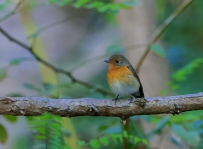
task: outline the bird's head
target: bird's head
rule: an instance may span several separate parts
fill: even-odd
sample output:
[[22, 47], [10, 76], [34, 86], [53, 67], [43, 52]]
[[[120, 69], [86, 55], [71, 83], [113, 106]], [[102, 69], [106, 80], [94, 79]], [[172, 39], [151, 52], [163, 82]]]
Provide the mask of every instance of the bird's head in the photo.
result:
[[130, 64], [128, 60], [122, 55], [113, 55], [107, 60], [104, 61], [108, 63], [109, 70], [114, 69], [116, 69], [123, 66], [129, 66]]

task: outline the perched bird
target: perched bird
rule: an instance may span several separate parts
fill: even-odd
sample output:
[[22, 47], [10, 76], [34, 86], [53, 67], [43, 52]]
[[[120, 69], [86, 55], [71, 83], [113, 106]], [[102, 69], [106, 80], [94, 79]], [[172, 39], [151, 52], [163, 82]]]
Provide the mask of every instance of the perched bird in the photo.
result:
[[[117, 96], [114, 100], [117, 101], [119, 96], [124, 96], [131, 95], [135, 97], [136, 98], [143, 98], [144, 96], [143, 88], [139, 78], [135, 71], [133, 67], [127, 59], [122, 55], [112, 55], [109, 59], [104, 61], [108, 63], [108, 68], [107, 77], [108, 83], [111, 89]], [[132, 99], [131, 97], [130, 101], [130, 103]]]

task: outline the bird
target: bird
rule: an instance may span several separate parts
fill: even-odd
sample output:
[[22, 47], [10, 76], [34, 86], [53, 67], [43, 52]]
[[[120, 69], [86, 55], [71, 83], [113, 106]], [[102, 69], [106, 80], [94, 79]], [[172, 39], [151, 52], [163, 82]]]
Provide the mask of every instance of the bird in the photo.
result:
[[[116, 101], [119, 100], [119, 96], [130, 96], [130, 95], [136, 98], [143, 98], [145, 97], [142, 84], [141, 83], [140, 79], [137, 74], [133, 67], [127, 59], [122, 55], [118, 54], [114, 54], [107, 60], [104, 61], [108, 64], [107, 79], [110, 89], [118, 96], [114, 99], [116, 103]], [[131, 98], [130, 101], [131, 102], [133, 98]]]

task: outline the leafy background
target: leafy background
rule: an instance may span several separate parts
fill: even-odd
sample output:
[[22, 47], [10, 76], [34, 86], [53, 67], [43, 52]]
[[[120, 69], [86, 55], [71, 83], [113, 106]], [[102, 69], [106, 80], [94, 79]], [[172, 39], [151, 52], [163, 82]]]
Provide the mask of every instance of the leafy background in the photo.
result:
[[[0, 26], [16, 38], [31, 45], [34, 43], [35, 51], [41, 57], [47, 60], [54, 65], [70, 71], [79, 78], [96, 86], [92, 90], [77, 83], [73, 83], [65, 76], [61, 74], [57, 74], [36, 62], [32, 55], [8, 40], [0, 33], [0, 40], [1, 44], [0, 51], [0, 95], [21, 96], [42, 96], [56, 98], [74, 98], [89, 97], [104, 98], [108, 99], [112, 97], [101, 94], [95, 91], [95, 88], [99, 88], [109, 89], [105, 78], [106, 66], [102, 61], [115, 52], [128, 53], [128, 48], [123, 42], [122, 34], [119, 30], [120, 23], [119, 19], [120, 11], [132, 11], [133, 8], [141, 8], [147, 2], [143, 0], [137, 1], [133, 0], [117, 2], [118, 3], [108, 0], [103, 1], [81, 0], [45, 0], [41, 1], [33, 0], [28, 3], [23, 1], [23, 7], [20, 7], [15, 13], [11, 12], [16, 8], [16, 3], [11, 0], [2, 0], [0, 3]], [[78, 117], [69, 119], [56, 116], [47, 113], [42, 116], [34, 117], [17, 117], [6, 115], [0, 116], [0, 148], [5, 149], [9, 148], [16, 149], [39, 148], [37, 149], [51, 148], [56, 149], [61, 148], [65, 149], [88, 148], [114, 149], [123, 148], [202, 148], [203, 136], [203, 116], [202, 111], [191, 111], [175, 116], [168, 115], [136, 116], [132, 117], [128, 124], [127, 128], [123, 128], [123, 126], [118, 118], [94, 117]], [[159, 93], [150, 94], [146, 89], [145, 93], [147, 96], [156, 95], [188, 94], [202, 92], [202, 76], [203, 70], [200, 68], [203, 62], [202, 55], [202, 46], [203, 4], [201, 0], [194, 0], [169, 26], [162, 35], [159, 42], [150, 45], [151, 53], [155, 56], [152, 61], [158, 58], [163, 59], [166, 63], [168, 79], [161, 83], [164, 89], [160, 88]], [[154, 17], [148, 26], [155, 26], [156, 29], [184, 0], [154, 0], [149, 4], [153, 9]], [[146, 82], [143, 88], [152, 88], [153, 84]], [[162, 74], [160, 71], [156, 71], [157, 74]], [[141, 76], [141, 80], [147, 80]], [[141, 12], [138, 16], [142, 17]], [[146, 68], [144, 72], [148, 72]]]

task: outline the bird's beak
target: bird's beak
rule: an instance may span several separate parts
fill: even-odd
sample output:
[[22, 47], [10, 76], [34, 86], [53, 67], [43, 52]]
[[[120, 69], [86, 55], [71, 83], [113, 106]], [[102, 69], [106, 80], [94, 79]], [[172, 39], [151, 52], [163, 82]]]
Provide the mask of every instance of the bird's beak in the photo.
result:
[[111, 62], [109, 60], [105, 60], [106, 64], [107, 63]]

